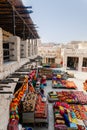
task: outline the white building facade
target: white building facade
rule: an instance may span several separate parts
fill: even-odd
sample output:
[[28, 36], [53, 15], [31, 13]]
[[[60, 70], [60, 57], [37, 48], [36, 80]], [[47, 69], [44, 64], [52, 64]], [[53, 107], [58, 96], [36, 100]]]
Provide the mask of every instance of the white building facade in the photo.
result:
[[43, 44], [39, 44], [38, 47], [38, 55], [40, 55], [43, 59], [44, 60], [41, 62], [46, 63], [49, 64], [47, 63], [52, 64], [53, 63], [60, 64], [61, 60], [61, 49], [59, 45], [57, 44], [49, 43], [45, 43]]
[[76, 41], [69, 43], [65, 46], [64, 45], [63, 52], [63, 67], [67, 69], [72, 69], [80, 71], [84, 71], [87, 72], [87, 41], [79, 41], [75, 42]]

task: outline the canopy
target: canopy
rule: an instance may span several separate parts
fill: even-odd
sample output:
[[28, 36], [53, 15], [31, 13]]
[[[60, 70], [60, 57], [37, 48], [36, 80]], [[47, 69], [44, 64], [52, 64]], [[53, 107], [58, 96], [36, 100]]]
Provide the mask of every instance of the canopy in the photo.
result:
[[18, 36], [24, 39], [34, 39], [39, 38], [39, 36], [35, 27], [35, 25], [32, 20], [30, 16], [30, 13], [32, 13], [31, 6], [27, 6], [27, 7], [24, 6], [22, 1], [20, 0], [0, 0], [0, 26], [2, 29], [11, 33], [14, 35]]

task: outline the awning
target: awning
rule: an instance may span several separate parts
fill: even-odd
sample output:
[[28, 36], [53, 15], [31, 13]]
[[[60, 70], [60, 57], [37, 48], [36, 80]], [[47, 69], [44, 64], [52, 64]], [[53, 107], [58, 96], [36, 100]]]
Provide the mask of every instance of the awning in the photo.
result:
[[27, 7], [24, 6], [22, 1], [20, 0], [0, 0], [0, 26], [2, 29], [11, 33], [14, 35], [21, 37], [23, 39], [34, 39], [39, 38], [39, 36], [35, 27], [35, 25], [32, 20], [30, 16], [30, 13], [32, 13], [31, 6], [27, 6]]

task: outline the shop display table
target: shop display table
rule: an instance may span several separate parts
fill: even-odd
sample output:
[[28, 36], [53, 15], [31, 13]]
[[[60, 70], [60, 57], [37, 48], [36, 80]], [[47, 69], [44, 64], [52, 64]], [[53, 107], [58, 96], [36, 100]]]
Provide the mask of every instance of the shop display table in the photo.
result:
[[37, 95], [33, 93], [29, 93], [25, 96], [24, 101], [22, 101], [23, 106], [22, 117], [22, 122], [25, 123], [34, 123], [34, 117], [35, 107], [36, 103]]
[[38, 125], [42, 125], [43, 127], [43, 125], [47, 127], [48, 127], [48, 106], [47, 102], [43, 102], [41, 97], [42, 96], [38, 95], [36, 106], [35, 111], [35, 124]]
[[53, 105], [54, 121], [54, 129], [57, 130], [86, 130], [87, 126], [87, 111], [84, 105], [70, 105], [66, 103], [62, 102], [55, 102], [55, 104]]
[[63, 88], [66, 89], [76, 89], [77, 87], [73, 81], [63, 80], [58, 81], [54, 79], [52, 81], [52, 88], [58, 88], [58, 89], [62, 88], [63, 90]]
[[48, 110], [48, 105], [46, 105], [45, 110], [45, 114], [41, 117], [40, 118], [36, 117], [35, 118], [35, 124], [38, 125], [39, 123], [40, 126], [44, 126], [48, 128], [49, 121], [48, 117], [49, 119]]
[[51, 102], [59, 101], [63, 102], [63, 101], [68, 103], [71, 104], [78, 104], [87, 105], [87, 95], [82, 91], [59, 91], [61, 92], [55, 91], [57, 92], [49, 92], [48, 95], [48, 101]]
[[46, 118], [35, 118], [35, 124], [40, 126], [44, 126], [48, 128], [48, 126], [49, 122], [48, 117]]
[[35, 111], [31, 112], [22, 113], [22, 119], [23, 123], [34, 123], [34, 112]]
[[49, 102], [54, 102], [59, 100], [58, 97], [57, 93], [52, 91], [50, 92], [49, 92], [47, 97]]
[[48, 68], [38, 68], [38, 75], [41, 76], [45, 75], [47, 79], [47, 80], [51, 80], [52, 78], [52, 69]]

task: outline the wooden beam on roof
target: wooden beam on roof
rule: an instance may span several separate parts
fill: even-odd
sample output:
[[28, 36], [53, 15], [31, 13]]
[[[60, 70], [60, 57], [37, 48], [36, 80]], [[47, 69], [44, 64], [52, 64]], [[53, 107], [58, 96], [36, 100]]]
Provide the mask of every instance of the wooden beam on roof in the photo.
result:
[[29, 23], [29, 25], [34, 26], [32, 25], [37, 25], [35, 24]]
[[11, 11], [13, 10], [9, 7], [10, 8], [5, 8], [5, 10], [2, 6], [2, 9], [0, 6], [0, 13], [3, 12]]
[[8, 12], [0, 12], [0, 15], [11, 15], [8, 13], [12, 13], [12, 11]]
[[[23, 29], [17, 29], [16, 32], [17, 35], [19, 35], [23, 34]], [[27, 31], [26, 29], [25, 34], [27, 34], [28, 36], [29, 32], [28, 29]], [[14, 30], [10, 30], [10, 28], [8, 28], [10, 31], [11, 32]]]
[[18, 11], [20, 15], [21, 14], [29, 14], [34, 12], [31, 10], [29, 11]]
[[[18, 25], [17, 23], [16, 28], [17, 33], [19, 31], [21, 33], [20, 31], [23, 31], [23, 26], [19, 24]], [[11, 28], [11, 24], [8, 24], [8, 26], [4, 25], [6, 26], [3, 26], [3, 27], [8, 29], [12, 31], [14, 29]], [[25, 27], [25, 31], [29, 32], [30, 31], [26, 28]]]
[[[14, 8], [15, 14], [15, 20], [18, 22], [14, 23], [16, 24], [16, 28], [14, 29], [16, 29], [16, 33], [19, 31], [17, 30], [19, 25], [19, 23], [20, 25], [21, 23], [20, 29], [21, 27], [24, 23], [27, 29], [27, 33], [28, 33], [28, 32], [32, 34], [32, 36], [36, 38], [36, 34], [34, 32], [30, 27], [30, 26], [27, 25], [30, 23], [32, 23], [32, 21], [30, 17], [31, 16], [26, 15], [28, 14], [33, 11], [31, 10], [29, 11], [25, 9], [32, 8], [27, 6], [26, 7], [24, 6], [20, 6], [16, 4], [16, 7], [14, 3], [14, 6], [13, 3], [9, 0], [2, 0], [4, 1], [0, 2], [0, 11], [1, 19], [2, 19], [4, 20], [0, 21], [3, 28], [5, 29], [4, 26], [5, 26], [2, 22], [6, 21], [6, 25], [8, 24], [9, 27], [9, 22], [10, 20], [11, 22], [11, 18], [13, 18], [12, 15], [12, 11]], [[14, 22], [10, 23], [12, 27], [13, 23]], [[21, 20], [22, 21], [24, 22], [22, 23], [23, 22], [20, 23], [20, 21]], [[28, 37], [28, 36], [26, 33], [26, 37]], [[10, 27], [8, 29], [11, 30]], [[8, 18], [6, 17], [10, 17], [10, 19], [9, 18]], [[19, 20], [18, 20], [18, 18], [21, 19]], [[8, 22], [7, 20], [9, 19], [9, 20]], [[22, 27], [21, 31], [23, 29]], [[10, 32], [13, 33], [13, 31]], [[6, 6], [6, 10], [5, 8]], [[6, 28], [7, 31], [7, 27]]]
[[[20, 15], [20, 14], [16, 9], [14, 6], [12, 6], [14, 9], [16, 13], [21, 19], [25, 24], [28, 29], [32, 34], [35, 38], [36, 37], [32, 30], [30, 29], [25, 21]], [[12, 5], [12, 3], [8, 0], [9, 4]]]
[[[13, 18], [12, 15], [6, 15], [4, 18], [3, 14], [1, 17], [0, 15], [0, 20], [3, 19], [7, 19], [8, 20]], [[23, 19], [30, 19], [29, 15], [28, 17], [26, 16], [22, 16]], [[18, 18], [18, 15], [15, 15], [16, 18]]]
[[[0, 25], [2, 25], [9, 24], [7, 25], [12, 24], [13, 24], [13, 22], [8, 20], [4, 22], [5, 19], [1, 21]], [[16, 23], [14, 24], [18, 25], [22, 25], [23, 27], [23, 22], [21, 21], [16, 21]]]
[[8, 7], [12, 7], [8, 5], [6, 6], [5, 4], [4, 6], [0, 4], [0, 9], [11, 9]]
[[[6, 16], [6, 17], [11, 17], [12, 16], [12, 12], [10, 12], [10, 14], [7, 13], [3, 13], [3, 16], [0, 17], [5, 17]], [[21, 19], [22, 17], [26, 17], [25, 14], [19, 14], [20, 15], [20, 17], [17, 14], [15, 14], [15, 17], [19, 17], [20, 19], [23, 21], [23, 20]], [[2, 13], [0, 13], [0, 15], [2, 15]], [[20, 17], [21, 17], [21, 18]], [[25, 22], [25, 21], [24, 22]]]
[[8, 1], [2, 2], [0, 0], [0, 4], [3, 5], [8, 5], [10, 4], [6, 3]]
[[[31, 6], [15, 6], [15, 8], [20, 9], [27, 9], [27, 8], [31, 9], [33, 7]], [[9, 7], [3, 4], [3, 6], [0, 6], [0, 8], [5, 9], [7, 8], [10, 9]], [[1, 5], [1, 1], [0, 3]]]
[[21, 17], [24, 19], [30, 19], [30, 17]]
[[15, 8], [20, 8], [24, 9], [28, 8], [32, 8], [32, 6], [15, 6]]

